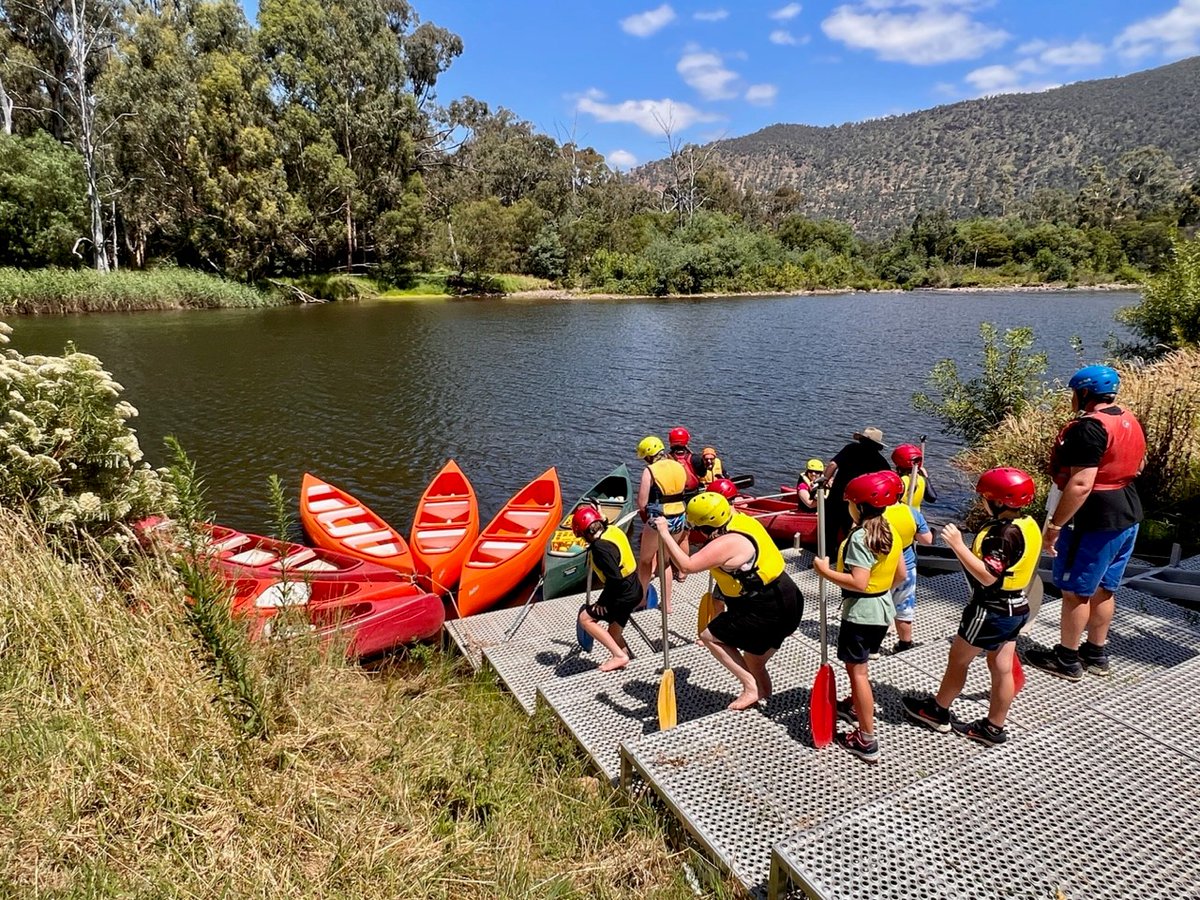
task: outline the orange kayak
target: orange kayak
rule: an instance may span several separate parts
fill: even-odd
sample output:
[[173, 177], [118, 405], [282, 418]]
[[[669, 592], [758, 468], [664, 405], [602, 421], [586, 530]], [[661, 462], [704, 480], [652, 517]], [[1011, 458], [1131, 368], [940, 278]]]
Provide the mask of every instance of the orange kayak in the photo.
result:
[[479, 533], [480, 526], [478, 504], [473, 487], [454, 460], [450, 460], [433, 479], [418, 503], [411, 532], [409, 545], [419, 573], [426, 586], [435, 593], [445, 594], [458, 583], [467, 556]]
[[408, 573], [414, 572], [414, 559], [403, 537], [377, 515], [344, 491], [306, 472], [301, 483], [300, 516], [305, 532], [316, 545]]
[[537, 565], [562, 515], [561, 489], [555, 468], [551, 468], [527, 485], [512, 498], [482, 532], [474, 543], [463, 567], [457, 601], [459, 614], [464, 617], [485, 610], [515, 588]]

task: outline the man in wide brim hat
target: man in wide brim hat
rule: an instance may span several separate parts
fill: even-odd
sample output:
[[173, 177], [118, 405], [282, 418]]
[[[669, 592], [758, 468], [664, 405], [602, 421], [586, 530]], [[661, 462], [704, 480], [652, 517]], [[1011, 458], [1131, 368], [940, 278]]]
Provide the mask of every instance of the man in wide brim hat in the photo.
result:
[[848, 506], [844, 501], [844, 486], [858, 476], [875, 472], [890, 470], [890, 462], [879, 452], [886, 447], [883, 433], [878, 427], [870, 426], [854, 433], [851, 441], [836, 454], [826, 468], [822, 481], [830, 486], [826, 506], [826, 544], [829, 554], [835, 554], [840, 542], [848, 532], [851, 522]]

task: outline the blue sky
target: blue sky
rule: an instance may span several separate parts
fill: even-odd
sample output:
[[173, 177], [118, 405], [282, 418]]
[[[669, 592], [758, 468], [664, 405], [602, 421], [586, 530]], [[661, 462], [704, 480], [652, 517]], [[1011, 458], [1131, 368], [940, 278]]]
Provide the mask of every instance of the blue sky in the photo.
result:
[[746, 134], [773, 123], [836, 124], [910, 111], [987, 94], [1026, 90], [1136, 71], [1200, 53], [1200, 0], [811, 0], [799, 2], [749, 0], [572, 2], [553, 0], [413, 0], [418, 15], [461, 34], [466, 50], [437, 85], [442, 102], [466, 94], [510, 109], [551, 135], [594, 147], [622, 168], [666, 155], [666, 144], [658, 121], [670, 121], [678, 137], [691, 142]]

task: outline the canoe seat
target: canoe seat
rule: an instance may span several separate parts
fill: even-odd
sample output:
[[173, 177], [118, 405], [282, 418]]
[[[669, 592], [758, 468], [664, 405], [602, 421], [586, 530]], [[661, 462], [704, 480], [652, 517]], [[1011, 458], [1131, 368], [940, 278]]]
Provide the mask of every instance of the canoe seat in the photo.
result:
[[363, 534], [356, 535], [346, 540], [345, 544], [349, 547], [358, 551], [381, 557], [399, 554], [401, 550], [396, 542], [392, 540], [393, 534], [390, 530], [382, 529]]
[[319, 558], [315, 558], [310, 561], [297, 566], [293, 569], [298, 572], [309, 572], [313, 573], [320, 572], [332, 572], [339, 571], [339, 567], [331, 562]]
[[318, 521], [323, 525], [327, 525], [335, 521], [343, 519], [350, 519], [364, 514], [364, 509], [360, 506], [349, 506], [341, 505], [336, 509], [322, 513], [317, 516]]
[[223, 540], [212, 544], [212, 549], [218, 553], [230, 551], [242, 546], [249, 542], [249, 536], [238, 534], [229, 537]]
[[332, 496], [334, 492], [328, 484], [321, 483], [308, 486], [306, 493], [306, 498], [310, 499], [327, 495]]
[[468, 529], [464, 528], [424, 529], [416, 531], [416, 539], [423, 551], [429, 553], [442, 553], [447, 552], [459, 544]]
[[320, 500], [310, 501], [307, 505], [309, 511], [313, 513], [321, 513], [344, 507], [345, 505], [340, 499], [334, 498]]
[[470, 562], [471, 565], [484, 568], [494, 566], [505, 561], [527, 546], [527, 542], [490, 539], [479, 542]]
[[469, 513], [470, 507], [469, 500], [456, 500], [432, 501], [426, 502], [422, 507], [422, 512], [435, 518], [447, 521], [463, 517]]
[[275, 564], [275, 568], [289, 568], [298, 566], [314, 558], [315, 554], [313, 550], [306, 548], [297, 551], [282, 559]]
[[311, 586], [304, 582], [281, 581], [271, 585], [259, 594], [255, 599], [255, 607], [260, 608], [275, 608], [306, 605], [309, 601], [311, 594]]
[[549, 511], [533, 510], [521, 510], [511, 510], [504, 515], [504, 519], [518, 530], [530, 533], [536, 532], [544, 527], [549, 516]]
[[262, 566], [277, 560], [279, 555], [269, 551], [256, 548], [253, 548], [229, 558], [228, 562], [244, 566], [253, 567]]

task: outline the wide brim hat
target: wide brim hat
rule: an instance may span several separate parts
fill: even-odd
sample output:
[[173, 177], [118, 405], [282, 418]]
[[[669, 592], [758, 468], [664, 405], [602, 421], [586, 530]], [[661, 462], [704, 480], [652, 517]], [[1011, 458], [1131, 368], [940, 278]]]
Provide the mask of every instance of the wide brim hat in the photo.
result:
[[883, 449], [888, 445], [884, 442], [884, 437], [883, 433], [879, 428], [873, 427], [868, 427], [859, 432], [855, 432], [852, 436], [854, 440], [859, 441], [867, 440], [873, 442]]

